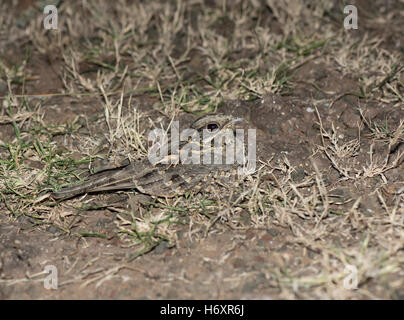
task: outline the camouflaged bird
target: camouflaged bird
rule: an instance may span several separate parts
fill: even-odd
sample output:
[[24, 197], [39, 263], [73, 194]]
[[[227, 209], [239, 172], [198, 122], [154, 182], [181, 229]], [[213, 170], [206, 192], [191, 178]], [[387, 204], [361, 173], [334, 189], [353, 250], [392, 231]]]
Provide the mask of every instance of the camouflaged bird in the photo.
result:
[[[99, 172], [90, 176], [83, 183], [64, 188], [59, 191], [52, 193], [54, 199], [64, 199], [71, 198], [77, 195], [88, 193], [115, 190], [136, 189], [142, 193], [160, 197], [171, 197], [184, 194], [190, 191], [197, 191], [219, 179], [237, 175], [237, 169], [241, 163], [226, 161], [229, 154], [225, 152], [228, 139], [218, 139], [221, 144], [217, 145], [214, 139], [225, 132], [235, 136], [235, 123], [242, 121], [242, 119], [224, 115], [207, 115], [197, 119], [190, 128], [199, 136], [203, 136], [202, 141], [179, 141], [179, 150], [191, 150], [189, 157], [184, 157], [190, 162], [189, 158], [196, 155], [202, 158], [206, 152], [213, 153], [213, 164], [207, 164], [201, 159], [200, 163], [187, 163], [177, 154], [168, 154], [168, 158], [161, 159], [152, 165], [149, 157], [137, 162], [133, 162], [120, 167]], [[221, 159], [215, 163], [216, 155], [220, 155]], [[172, 150], [169, 145], [167, 150]], [[244, 144], [242, 153], [244, 156]]]

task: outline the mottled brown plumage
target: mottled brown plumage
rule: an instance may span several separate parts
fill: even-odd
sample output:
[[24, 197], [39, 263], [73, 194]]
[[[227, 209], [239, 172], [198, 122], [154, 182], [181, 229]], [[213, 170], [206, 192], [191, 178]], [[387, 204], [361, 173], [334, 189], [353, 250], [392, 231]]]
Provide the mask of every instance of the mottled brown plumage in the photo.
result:
[[[176, 195], [180, 195], [192, 190], [198, 190], [218, 178], [225, 178], [237, 174], [237, 163], [230, 164], [226, 164], [226, 155], [224, 152], [221, 164], [204, 164], [202, 160], [200, 164], [185, 164], [181, 162], [178, 155], [170, 155], [168, 156], [179, 160], [174, 163], [165, 164], [161, 162], [153, 165], [147, 157], [141, 161], [130, 163], [125, 166], [100, 172], [90, 176], [82, 183], [62, 189], [52, 194], [55, 199], [66, 199], [84, 193], [114, 190], [135, 189], [143, 193], [154, 196], [165, 197], [172, 197]], [[234, 124], [239, 120], [229, 116], [221, 115], [207, 115], [193, 122], [191, 128], [195, 129], [205, 141], [210, 141], [217, 135], [222, 133], [226, 130], [234, 135]], [[186, 141], [180, 143], [180, 148], [190, 142]], [[210, 153], [216, 147], [212, 142]], [[209, 133], [207, 137], [202, 134], [203, 130]], [[202, 158], [203, 148], [201, 147], [201, 154], [199, 154]], [[197, 143], [202, 144], [204, 140]]]

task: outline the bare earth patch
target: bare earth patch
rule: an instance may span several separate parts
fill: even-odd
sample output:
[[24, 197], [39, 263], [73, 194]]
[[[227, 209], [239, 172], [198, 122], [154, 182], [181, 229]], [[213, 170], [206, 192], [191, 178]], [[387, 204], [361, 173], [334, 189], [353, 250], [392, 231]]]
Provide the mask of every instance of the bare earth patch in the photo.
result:
[[[0, 5], [0, 204], [0, 299], [388, 299], [402, 299], [404, 295], [404, 78], [402, 31], [404, 27], [404, 1], [354, 1], [359, 13], [359, 29], [345, 31], [343, 8], [338, 1], [172, 1], [120, 1], [63, 2], [58, 6], [59, 22], [57, 30], [44, 30], [42, 1], [16, 1]], [[147, 133], [154, 128], [169, 128], [172, 120], [179, 120], [182, 127], [187, 128], [196, 117], [210, 112], [217, 112], [244, 118], [244, 129], [256, 129], [258, 163], [255, 173], [239, 179], [238, 185], [215, 185], [209, 190], [171, 198], [150, 197], [135, 190], [87, 194], [63, 201], [54, 201], [48, 194], [103, 168], [119, 166], [124, 160], [137, 161], [147, 155]], [[44, 268], [54, 265], [58, 272], [58, 290], [44, 289]], [[357, 278], [357, 289], [344, 286], [353, 269]]]

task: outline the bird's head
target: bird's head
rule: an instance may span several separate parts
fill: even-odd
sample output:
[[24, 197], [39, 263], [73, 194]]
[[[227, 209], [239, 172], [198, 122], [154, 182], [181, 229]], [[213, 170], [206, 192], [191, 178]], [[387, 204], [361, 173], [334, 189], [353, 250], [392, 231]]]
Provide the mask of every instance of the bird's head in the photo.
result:
[[208, 114], [201, 117], [194, 121], [191, 127], [196, 130], [201, 132], [201, 131], [205, 130], [210, 133], [218, 132], [222, 130], [227, 129], [235, 130], [235, 124], [244, 120], [241, 118], [234, 118], [233, 116], [218, 114]]

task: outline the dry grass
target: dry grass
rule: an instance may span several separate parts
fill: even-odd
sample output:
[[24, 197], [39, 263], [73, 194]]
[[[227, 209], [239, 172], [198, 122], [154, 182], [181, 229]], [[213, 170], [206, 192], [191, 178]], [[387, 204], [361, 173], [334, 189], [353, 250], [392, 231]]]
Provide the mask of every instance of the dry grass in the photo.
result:
[[[404, 210], [404, 181], [395, 181], [387, 172], [402, 169], [403, 153], [399, 147], [404, 142], [404, 123], [402, 118], [394, 128], [373, 122], [361, 108], [356, 138], [350, 140], [332, 123], [323, 124], [321, 113], [317, 110], [320, 142], [312, 154], [325, 156], [340, 176], [335, 183], [326, 184], [323, 171], [313, 162], [303, 180], [297, 181], [292, 176], [296, 169], [286, 156], [279, 161], [271, 159], [261, 162], [257, 171], [234, 186], [219, 186], [210, 193], [191, 194], [171, 199], [148, 198], [143, 204], [130, 194], [129, 206], [110, 202], [106, 194], [96, 198], [81, 197], [57, 204], [47, 196], [47, 192], [86, 176], [97, 160], [108, 159], [112, 167], [127, 158], [134, 160], [144, 157], [147, 151], [146, 134], [151, 127], [166, 127], [169, 121], [186, 113], [198, 114], [218, 110], [228, 99], [257, 100], [267, 93], [292, 94], [298, 85], [293, 76], [299, 68], [312, 61], [323, 63], [329, 68], [358, 81], [360, 92], [325, 92], [328, 96], [312, 101], [315, 107], [326, 102], [332, 106], [347, 95], [355, 95], [364, 104], [370, 101], [403, 110], [403, 78], [402, 55], [381, 47], [384, 39], [366, 34], [361, 37], [350, 36], [344, 29], [325, 22], [333, 18], [340, 7], [331, 1], [319, 1], [315, 6], [306, 1], [233, 1], [233, 10], [223, 5], [211, 6], [201, 1], [135, 1], [131, 3], [120, 0], [112, 4], [108, 1], [62, 2], [59, 7], [59, 30], [50, 32], [44, 30], [38, 4], [21, 14], [9, 15], [0, 14], [0, 29], [8, 30], [9, 38], [0, 40], [3, 48], [8, 44], [17, 44], [19, 56], [13, 57], [4, 48], [0, 56], [0, 76], [6, 87], [2, 100], [0, 123], [13, 129], [9, 136], [0, 136], [0, 191], [2, 212], [12, 221], [21, 216], [31, 216], [34, 229], [54, 225], [66, 236], [110, 238], [110, 234], [87, 229], [80, 216], [84, 211], [105, 209], [116, 213], [114, 232], [130, 253], [129, 261], [152, 250], [162, 242], [175, 247], [181, 231], [189, 241], [202, 241], [211, 234], [279, 226], [291, 232], [283, 241], [298, 252], [313, 253], [308, 261], [299, 261], [301, 254], [294, 256], [289, 252], [271, 251], [273, 265], [263, 270], [268, 286], [279, 288], [282, 298], [367, 298], [392, 297], [403, 286]], [[83, 116], [75, 109], [75, 118], [60, 123], [45, 117], [45, 110], [50, 110], [47, 99], [72, 96], [81, 104], [88, 104], [88, 98], [103, 108], [95, 117]], [[47, 56], [48, 66], [58, 75], [61, 85], [56, 92], [51, 93], [42, 85], [31, 85], [38, 77], [29, 61]], [[358, 291], [345, 290], [341, 284], [347, 263], [358, 267]], [[145, 97], [152, 99], [152, 107], [159, 117], [151, 117], [138, 101]], [[86, 286], [128, 266], [121, 265], [87, 281]], [[379, 206], [378, 210], [368, 208], [368, 197], [373, 197]], [[347, 197], [335, 192], [354, 184]], [[9, 4], [1, 3], [0, 12], [10, 11]], [[369, 134], [360, 136], [365, 129]]]

